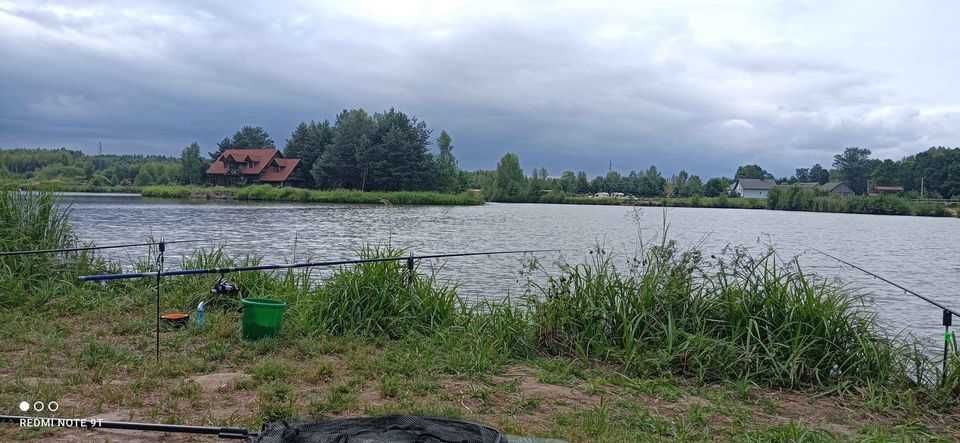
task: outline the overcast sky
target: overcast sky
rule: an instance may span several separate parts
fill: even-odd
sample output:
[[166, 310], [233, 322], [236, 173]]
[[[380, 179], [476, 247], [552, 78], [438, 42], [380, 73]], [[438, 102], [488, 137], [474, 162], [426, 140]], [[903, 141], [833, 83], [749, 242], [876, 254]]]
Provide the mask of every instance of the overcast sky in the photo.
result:
[[299, 121], [330, 119], [342, 108], [361, 107], [374, 112], [393, 106], [425, 120], [436, 133], [445, 128], [454, 138], [455, 152], [465, 169], [492, 168], [503, 152], [518, 152], [523, 168], [547, 167], [553, 176], [568, 168], [603, 173], [611, 160], [616, 170], [644, 169], [653, 163], [669, 175], [682, 168], [702, 176], [731, 175], [738, 164], [758, 163], [780, 176], [818, 161], [828, 167], [833, 154], [848, 146], [868, 147], [880, 158], [898, 158], [933, 145], [960, 145], [960, 31], [955, 30], [960, 4], [955, 1], [631, 1], [622, 3], [494, 1], [457, 2], [339, 1], [333, 3], [273, 1], [242, 6], [236, 1], [41, 2], [0, 0], [0, 147], [71, 147], [94, 153], [102, 140], [104, 152], [178, 154], [184, 145], [197, 140], [206, 151], [242, 125], [264, 126], [281, 148]]

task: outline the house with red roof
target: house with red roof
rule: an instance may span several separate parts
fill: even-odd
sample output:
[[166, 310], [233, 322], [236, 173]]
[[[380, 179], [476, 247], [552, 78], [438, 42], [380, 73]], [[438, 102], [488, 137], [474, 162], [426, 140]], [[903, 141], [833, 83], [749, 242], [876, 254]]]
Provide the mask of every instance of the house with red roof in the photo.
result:
[[296, 172], [301, 162], [296, 158], [285, 158], [276, 148], [257, 148], [253, 149], [225, 149], [210, 166], [207, 171], [208, 182], [213, 185], [226, 186], [264, 183], [279, 186], [294, 186], [300, 182], [299, 176]]

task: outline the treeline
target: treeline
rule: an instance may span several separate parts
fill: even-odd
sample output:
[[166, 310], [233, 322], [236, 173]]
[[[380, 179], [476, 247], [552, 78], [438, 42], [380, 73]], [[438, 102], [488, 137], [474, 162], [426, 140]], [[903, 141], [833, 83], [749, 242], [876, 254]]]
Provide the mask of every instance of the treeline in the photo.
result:
[[680, 197], [703, 196], [714, 197], [726, 193], [732, 181], [723, 177], [712, 178], [704, 182], [698, 175], [691, 175], [683, 170], [669, 178], [664, 177], [656, 167], [652, 166], [644, 171], [631, 171], [625, 175], [615, 171], [610, 171], [605, 175], [589, 179], [585, 172], [564, 171], [560, 177], [550, 177], [546, 169], [534, 169], [531, 176], [527, 177], [520, 165], [518, 155], [509, 152], [501, 158], [495, 171], [478, 171], [465, 174], [467, 186], [482, 189], [486, 198], [491, 201], [512, 202], [561, 202], [565, 197], [586, 194], [606, 193], [610, 194], [617, 193], [639, 197]]
[[106, 187], [115, 186], [141, 186], [161, 184], [176, 184], [183, 183], [181, 161], [175, 158], [153, 155], [104, 155], [88, 156], [77, 150], [59, 149], [54, 150], [40, 149], [11, 149], [0, 151], [0, 179], [20, 181], [49, 182], [59, 181], [67, 183]]
[[[499, 160], [496, 170], [465, 173], [466, 186], [483, 189], [485, 197], [491, 201], [514, 202], [560, 202], [571, 196], [604, 193], [620, 193], [630, 196], [680, 198], [699, 196], [704, 197], [717, 197], [729, 194], [732, 183], [739, 178], [764, 179], [780, 184], [845, 182], [859, 195], [865, 195], [875, 186], [902, 186], [906, 197], [945, 198], [960, 198], [960, 148], [935, 147], [897, 161], [871, 159], [869, 149], [849, 148], [834, 156], [833, 168], [828, 170], [817, 163], [809, 168], [798, 168], [793, 176], [777, 178], [759, 165], [751, 164], [739, 166], [732, 177], [713, 177], [706, 180], [682, 170], [667, 178], [654, 165], [643, 171], [631, 171], [624, 175], [617, 171], [609, 171], [606, 175], [589, 178], [585, 172], [565, 171], [558, 177], [551, 177], [545, 169], [534, 169], [530, 176], [526, 175], [516, 154], [508, 153]], [[885, 213], [886, 209], [866, 207], [850, 211], [840, 210], [831, 212]], [[808, 190], [811, 196], [823, 196], [812, 190]]]

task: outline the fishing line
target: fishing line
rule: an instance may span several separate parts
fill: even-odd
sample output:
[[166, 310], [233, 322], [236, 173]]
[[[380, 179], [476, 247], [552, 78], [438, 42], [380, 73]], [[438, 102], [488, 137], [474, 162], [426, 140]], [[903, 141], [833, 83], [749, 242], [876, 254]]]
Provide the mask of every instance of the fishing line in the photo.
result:
[[151, 246], [166, 244], [166, 245], [184, 243], [213, 242], [216, 240], [208, 239], [192, 239], [188, 240], [179, 240], [141, 243], [94, 246], [68, 248], [35, 250], [7, 251], [0, 252], [0, 256], [14, 256], [40, 254], [85, 251], [107, 249], [130, 248], [134, 247]]
[[952, 317], [960, 314], [940, 303], [922, 295], [890, 280], [850, 262], [839, 258], [815, 248], [810, 248], [816, 252], [860, 271], [879, 280], [902, 290], [906, 293], [914, 296], [942, 310], [942, 326], [944, 326], [944, 342], [942, 366], [941, 378], [940, 382], [942, 386], [947, 378], [949, 350], [952, 344], [956, 349], [956, 341], [954, 332], [949, 329], [952, 325]]
[[814, 251], [860, 271], [866, 274], [904, 291], [906, 293], [912, 295], [925, 301], [928, 303], [937, 307], [944, 311], [950, 312], [953, 315], [960, 315], [958, 312], [938, 302], [909, 289], [899, 284], [850, 262], [839, 258], [815, 248], [810, 248]]

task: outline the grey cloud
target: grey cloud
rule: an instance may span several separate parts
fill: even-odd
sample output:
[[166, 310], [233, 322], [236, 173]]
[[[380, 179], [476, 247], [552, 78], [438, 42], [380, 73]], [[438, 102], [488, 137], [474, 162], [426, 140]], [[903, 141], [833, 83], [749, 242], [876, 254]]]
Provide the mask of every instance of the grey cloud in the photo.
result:
[[[915, 98], [885, 81], [885, 74], [819, 48], [790, 43], [703, 42], [695, 36], [694, 25], [681, 8], [664, 14], [535, 10], [525, 16], [506, 18], [489, 15], [436, 21], [427, 26], [385, 22], [295, 2], [237, 7], [228, 2], [155, 2], [132, 7], [126, 2], [85, 2], [64, 4], [37, 4], [18, 9], [0, 3], [0, 23], [26, 23], [26, 30], [0, 28], [3, 86], [0, 90], [0, 146], [68, 145], [92, 150], [101, 139], [112, 152], [131, 151], [173, 154], [195, 139], [206, 149], [244, 123], [264, 126], [281, 143], [300, 120], [332, 118], [342, 108], [360, 106], [374, 111], [395, 106], [453, 134], [461, 163], [467, 168], [490, 168], [505, 151], [518, 152], [525, 168], [605, 170], [610, 159], [620, 169], [644, 169], [653, 163], [669, 173], [682, 168], [701, 175], [729, 175], [738, 163], [758, 162], [782, 175], [815, 162], [828, 163], [832, 154], [849, 145], [862, 145], [894, 158], [936, 144], [949, 144], [957, 134], [957, 115], [948, 101], [932, 108], [930, 96]], [[611, 38], [597, 37], [595, 31], [616, 18], [629, 23]], [[785, 20], [785, 11], [776, 9], [768, 20]], [[74, 8], [91, 14], [63, 13]]]

